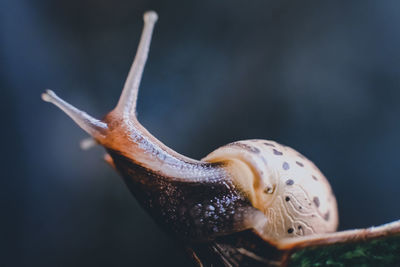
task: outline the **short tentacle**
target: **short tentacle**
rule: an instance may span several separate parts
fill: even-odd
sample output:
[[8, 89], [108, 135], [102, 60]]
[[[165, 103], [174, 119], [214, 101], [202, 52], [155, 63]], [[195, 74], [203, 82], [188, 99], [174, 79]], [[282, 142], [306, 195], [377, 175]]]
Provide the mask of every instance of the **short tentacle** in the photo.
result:
[[88, 150], [92, 148], [97, 145], [97, 143], [93, 138], [89, 137], [90, 138], [86, 138], [82, 140], [81, 139], [80, 146], [83, 151], [84, 150]]

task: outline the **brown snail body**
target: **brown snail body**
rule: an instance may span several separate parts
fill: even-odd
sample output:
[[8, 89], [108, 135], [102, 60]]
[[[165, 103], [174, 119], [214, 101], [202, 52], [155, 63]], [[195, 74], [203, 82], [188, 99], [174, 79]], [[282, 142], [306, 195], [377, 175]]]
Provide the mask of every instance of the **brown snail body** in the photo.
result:
[[193, 241], [212, 240], [220, 236], [251, 229], [266, 241], [278, 245], [287, 238], [334, 232], [338, 223], [338, 215], [336, 201], [329, 184], [324, 176], [313, 163], [291, 148], [266, 140], [248, 140], [231, 143], [216, 150], [200, 161], [194, 160], [181, 155], [164, 145], [148, 132], [136, 119], [136, 100], [141, 77], [148, 53], [152, 31], [158, 15], [154, 12], [147, 12], [144, 16], [145, 25], [137, 53], [118, 104], [103, 120], [97, 120], [60, 99], [50, 90], [42, 95], [43, 99], [56, 105], [66, 113], [99, 144], [105, 147], [108, 153], [106, 159], [122, 176], [126, 184], [141, 204], [165, 229], [180, 238]]

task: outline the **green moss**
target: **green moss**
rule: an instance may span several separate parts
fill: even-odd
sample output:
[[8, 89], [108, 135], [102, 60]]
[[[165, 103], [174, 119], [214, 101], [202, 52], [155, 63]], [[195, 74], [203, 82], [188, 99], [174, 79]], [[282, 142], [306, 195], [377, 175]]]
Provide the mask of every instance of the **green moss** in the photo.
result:
[[384, 238], [362, 242], [354, 243], [336, 244], [325, 246], [306, 248], [298, 251], [291, 255], [289, 263], [289, 266], [315, 267], [320, 266], [333, 266], [337, 267], [352, 266], [372, 267], [379, 266], [400, 266], [400, 235], [397, 235]]

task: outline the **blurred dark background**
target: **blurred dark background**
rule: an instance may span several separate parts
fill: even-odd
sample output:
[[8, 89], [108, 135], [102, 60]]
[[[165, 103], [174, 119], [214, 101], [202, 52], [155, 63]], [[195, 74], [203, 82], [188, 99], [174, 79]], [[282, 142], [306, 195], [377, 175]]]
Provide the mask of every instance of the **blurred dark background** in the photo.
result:
[[181, 153], [196, 158], [201, 158], [219, 146], [235, 140], [254, 138], [272, 139], [295, 148], [313, 160], [328, 177], [337, 196], [340, 214], [340, 229], [377, 225], [399, 219], [400, 187], [399, 141], [400, 131], [400, 1], [218, 1], [36, 0], [3, 0], [0, 9], [0, 81], [2, 125], [1, 130], [1, 231], [0, 266], [125, 266], [188, 265], [190, 261], [175, 243], [161, 231], [138, 205], [116, 173], [102, 161], [102, 147], [82, 152], [78, 142], [87, 135], [55, 107], [41, 101], [40, 94], [46, 88], [52, 88], [63, 98], [97, 117], [101, 117], [116, 104], [136, 49], [142, 28], [142, 13], [149, 9], [157, 10], [160, 18], [155, 31], [149, 59], [142, 82], [138, 105], [139, 119], [159, 139]]

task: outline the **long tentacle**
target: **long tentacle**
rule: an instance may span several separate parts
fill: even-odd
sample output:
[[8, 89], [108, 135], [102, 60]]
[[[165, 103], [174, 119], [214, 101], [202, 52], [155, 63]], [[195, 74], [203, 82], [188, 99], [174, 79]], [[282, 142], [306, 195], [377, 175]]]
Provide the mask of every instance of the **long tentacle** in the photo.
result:
[[54, 92], [50, 90], [46, 90], [46, 92], [42, 94], [42, 99], [47, 102], [49, 102], [55, 105], [65, 112], [72, 119], [84, 130], [89, 134], [95, 138], [99, 138], [103, 136], [106, 132], [108, 128], [106, 123], [92, 117], [85, 112], [80, 110], [58, 97]]
[[128, 119], [132, 116], [135, 116], [138, 91], [142, 76], [143, 72], [147, 59], [154, 26], [158, 18], [157, 14], [153, 11], [149, 11], [144, 14], [144, 25], [138, 49], [134, 60], [130, 70], [121, 95], [118, 103], [114, 111], [122, 113], [124, 119]]

